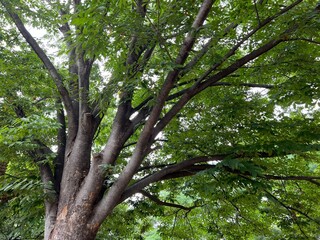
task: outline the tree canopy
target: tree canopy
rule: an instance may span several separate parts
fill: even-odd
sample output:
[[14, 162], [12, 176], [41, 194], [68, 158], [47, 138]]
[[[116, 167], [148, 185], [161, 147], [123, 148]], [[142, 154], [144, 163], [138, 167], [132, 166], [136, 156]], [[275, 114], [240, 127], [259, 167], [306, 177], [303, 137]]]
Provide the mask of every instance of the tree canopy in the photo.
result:
[[205, 0], [201, 1], [147, 0], [46, 0], [9, 1], [0, 0], [0, 116], [0, 217], [0, 239], [228, 239], [318, 239], [320, 230], [320, 154], [320, 54], [320, 4], [313, 0]]

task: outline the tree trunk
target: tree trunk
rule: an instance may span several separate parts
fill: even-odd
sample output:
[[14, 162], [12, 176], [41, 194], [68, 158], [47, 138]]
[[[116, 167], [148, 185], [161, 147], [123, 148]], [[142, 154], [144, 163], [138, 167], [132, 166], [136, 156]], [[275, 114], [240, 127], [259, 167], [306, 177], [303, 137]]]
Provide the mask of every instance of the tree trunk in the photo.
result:
[[98, 229], [98, 228], [94, 229], [90, 228], [85, 225], [81, 224], [80, 223], [81, 220], [74, 218], [71, 220], [58, 224], [56, 224], [54, 229], [46, 240], [94, 240], [96, 236]]
[[101, 224], [97, 225], [88, 224], [88, 219], [90, 219], [90, 213], [91, 211], [89, 206], [80, 205], [76, 207], [74, 207], [70, 212], [66, 206], [59, 215], [53, 229], [50, 234], [44, 240], [94, 240]]

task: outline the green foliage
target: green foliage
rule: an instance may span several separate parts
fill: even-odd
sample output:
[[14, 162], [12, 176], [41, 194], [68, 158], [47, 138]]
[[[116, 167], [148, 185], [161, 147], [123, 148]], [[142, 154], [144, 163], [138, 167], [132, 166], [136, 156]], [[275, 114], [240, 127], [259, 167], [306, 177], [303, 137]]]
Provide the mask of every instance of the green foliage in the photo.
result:
[[[160, 117], [165, 116], [178, 100], [172, 96], [180, 94], [204, 76], [203, 82], [271, 40], [277, 40], [280, 36], [286, 40], [275, 48], [260, 56], [195, 96], [158, 136], [152, 147], [155, 151], [147, 156], [137, 174], [132, 183], [159, 170], [150, 166], [166, 166], [199, 156], [211, 156], [224, 155], [225, 159], [195, 165], [204, 169], [196, 174], [195, 169], [188, 169], [183, 173], [190, 176], [179, 179], [163, 180], [149, 186], [145, 189], [162, 202], [177, 205], [172, 207], [158, 205], [146, 197], [138, 194], [117, 207], [111, 216], [103, 224], [96, 239], [318, 239], [320, 220], [319, 194], [320, 158], [320, 83], [319, 36], [320, 22], [315, 1], [306, 0], [285, 14], [280, 14], [267, 25], [258, 30], [235, 51], [229, 51], [270, 17], [278, 13], [295, 1], [275, 0], [252, 1], [238, 0], [216, 1], [204, 25], [197, 33], [197, 40], [186, 62], [197, 57], [204, 45], [211, 39], [211, 43], [206, 54], [199, 59], [193, 68], [189, 69], [174, 62], [199, 8], [201, 1], [149, 0], [146, 18], [134, 10], [137, 0], [84, 1], [76, 8], [69, 6], [67, 1], [10, 1], [17, 6], [19, 15], [27, 26], [45, 30], [52, 38], [57, 39], [58, 55], [48, 47], [49, 56], [55, 61], [67, 90], [73, 94], [76, 77], [69, 73], [70, 66], [78, 59], [69, 59], [71, 48], [83, 51], [85, 60], [92, 58], [97, 59], [91, 71], [90, 82], [89, 105], [99, 109], [98, 115], [104, 117], [94, 138], [93, 152], [98, 152], [104, 147], [111, 132], [118, 105], [122, 104], [120, 97], [126, 91], [130, 91], [132, 108], [143, 107], [143, 111], [153, 106], [168, 73], [174, 69], [183, 69], [178, 81], [174, 86]], [[0, 16], [6, 16], [0, 24], [0, 162], [7, 165], [0, 178], [0, 239], [42, 239], [44, 216], [43, 199], [51, 197], [43, 192], [43, 188], [52, 190], [53, 186], [44, 186], [40, 182], [34, 151], [39, 150], [39, 141], [53, 151], [40, 160], [45, 163], [51, 164], [57, 153], [57, 142], [56, 137], [61, 126], [56, 119], [56, 112], [61, 109], [57, 90], [43, 64], [24, 42], [14, 27], [10, 24], [4, 9], [0, 6]], [[142, 120], [120, 154], [115, 166], [109, 164], [99, 165], [109, 178], [104, 182], [105, 187], [111, 186], [129, 160], [144, 123]], [[147, 50], [155, 48], [149, 61], [141, 57], [133, 64], [129, 64], [128, 55], [137, 54], [147, 45]], [[72, 30], [63, 37], [56, 28], [68, 22]], [[205, 77], [205, 71], [217, 65], [209, 75]], [[290, 36], [283, 32], [289, 28], [293, 30]], [[47, 39], [41, 39], [43, 47], [47, 47]], [[132, 49], [131, 40], [139, 39]], [[286, 178], [293, 176], [304, 176], [305, 178]], [[64, 12], [63, 17], [59, 16], [60, 9]], [[310, 181], [311, 176], [319, 177]]]
[[7, 167], [5, 175], [0, 176], [0, 207], [2, 220], [0, 224], [0, 239], [42, 239], [43, 229], [42, 229], [44, 221], [43, 213], [44, 209], [43, 204], [43, 200], [44, 196], [41, 182], [34, 174], [38, 171], [29, 163], [19, 163], [15, 165], [12, 161]]

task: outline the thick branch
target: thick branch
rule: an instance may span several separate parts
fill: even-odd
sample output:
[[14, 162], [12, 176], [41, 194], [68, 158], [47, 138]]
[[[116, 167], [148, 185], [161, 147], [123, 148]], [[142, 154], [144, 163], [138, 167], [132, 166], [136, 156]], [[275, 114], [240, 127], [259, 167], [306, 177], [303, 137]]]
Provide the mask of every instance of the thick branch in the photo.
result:
[[[164, 168], [140, 180], [128, 187], [123, 194], [120, 201], [124, 200], [152, 183], [157, 182], [163, 180], [191, 176], [201, 171], [214, 168], [217, 164], [207, 164], [211, 161], [220, 161], [224, 159], [228, 156], [232, 156], [235, 158], [240, 158], [246, 155], [236, 156], [238, 155], [233, 156], [230, 152], [230, 154], [226, 154], [207, 157], [197, 157], [175, 164], [170, 164]], [[315, 179], [320, 179], [320, 177], [316, 176], [287, 176], [265, 175], [260, 175], [261, 178], [278, 180], [298, 180], [315, 181]], [[256, 152], [257, 155], [262, 158], [269, 158], [283, 156], [287, 155], [289, 153], [280, 153], [274, 152], [270, 153], [262, 152]], [[244, 175], [246, 174], [237, 170], [232, 170], [229, 168], [224, 168], [229, 172], [239, 174], [244, 177], [251, 174]], [[142, 170], [149, 169], [148, 167], [140, 169]], [[199, 164], [201, 163], [208, 163], [206, 164]], [[159, 166], [153, 166], [156, 168]], [[245, 157], [249, 157], [249, 155]]]
[[[94, 221], [101, 222], [113, 209], [117, 205], [119, 201], [120, 195], [124, 190], [136, 172], [143, 159], [145, 156], [145, 151], [149, 148], [150, 139], [154, 125], [157, 122], [164, 104], [168, 95], [174, 84], [174, 82], [181, 69], [177, 68], [170, 72], [167, 77], [160, 92], [155, 105], [151, 112], [137, 143], [136, 147], [129, 162], [120, 175], [117, 181], [112, 186], [109, 191], [103, 199], [98, 205], [95, 210], [95, 214]], [[192, 30], [187, 36], [174, 63], [177, 65], [182, 65], [185, 61], [189, 54], [189, 53], [193, 46], [196, 38], [196, 33], [205, 21], [213, 3], [213, 0], [204, 0], [192, 26]], [[119, 196], [118, 199], [114, 196]]]
[[[215, 82], [217, 83], [213, 83], [210, 87], [221, 86], [226, 86], [237, 87], [241, 86], [241, 87], [260, 88], [271, 89], [275, 87], [274, 85], [270, 84], [249, 83], [239, 83], [221, 82]], [[169, 101], [177, 98], [182, 96], [182, 95], [188, 91], [190, 91], [192, 87], [188, 88], [186, 88], [168, 96], [169, 97], [165, 100], [168, 101]], [[153, 98], [151, 97], [149, 97], [146, 99], [133, 109], [133, 112], [135, 112], [147, 105]], [[196, 79], [192, 79], [194, 80], [181, 84], [178, 85], [181, 86], [184, 84], [187, 84], [192, 82], [196, 82]]]
[[85, 53], [83, 50], [79, 49], [75, 52], [79, 52], [77, 54], [77, 64], [78, 74], [79, 88], [78, 86], [79, 92], [79, 117], [82, 118], [83, 114], [91, 111], [89, 107], [89, 82], [90, 74], [94, 60], [94, 59], [85, 60]]
[[60, 191], [60, 184], [61, 182], [64, 165], [65, 155], [67, 136], [66, 135], [66, 126], [64, 113], [61, 104], [60, 99], [57, 103], [58, 107], [57, 112], [57, 120], [60, 125], [60, 128], [58, 129], [57, 142], [58, 144], [57, 155], [55, 159], [54, 166], [55, 188], [58, 194]]
[[[52, 154], [52, 151], [46, 146], [39, 141], [36, 141], [37, 145], [38, 143], [38, 148], [32, 151], [29, 151], [29, 154], [34, 160], [38, 165], [39, 167], [41, 179], [44, 187], [44, 192], [46, 195], [46, 197], [44, 201], [45, 205], [45, 208], [46, 222], [50, 220], [51, 224], [45, 226], [51, 228], [53, 225], [54, 220], [55, 222], [57, 212], [58, 204], [58, 195], [56, 191], [55, 186], [56, 186], [54, 177], [52, 171], [48, 162], [46, 162], [46, 158], [48, 154]], [[46, 229], [47, 232], [50, 229]]]
[[[100, 167], [103, 164], [109, 164], [114, 165], [125, 143], [134, 131], [134, 126], [129, 119], [131, 115], [132, 111], [131, 101], [134, 89], [130, 86], [125, 85], [122, 91], [116, 115], [113, 122], [111, 133], [105, 146], [102, 152], [94, 156], [91, 162], [91, 166], [88, 174], [85, 179], [77, 196], [77, 203], [81, 204], [80, 202], [86, 202], [86, 204], [92, 204], [100, 201], [103, 194], [101, 194], [104, 178], [105, 180], [105, 175]], [[141, 45], [139, 34], [135, 33], [131, 39], [127, 57], [125, 62], [126, 70], [125, 75], [128, 80], [134, 77], [137, 72], [143, 71], [143, 67], [139, 68], [138, 62], [144, 51], [147, 50], [143, 57], [143, 61], [148, 61], [148, 60], [152, 53], [153, 49], [147, 49], [148, 45]], [[143, 24], [144, 18], [146, 11], [146, 5], [144, 1], [140, 0], [136, 2], [137, 5], [135, 10], [141, 17], [141, 27]], [[98, 111], [99, 107], [95, 107], [94, 113]], [[90, 189], [95, 189], [94, 193]], [[78, 63], [79, 68], [80, 70], [80, 65]]]
[[48, 57], [29, 32], [28, 32], [20, 18], [16, 13], [12, 11], [12, 7], [7, 1], [3, 0], [1, 0], [2, 5], [3, 5], [13, 21], [20, 32], [31, 47], [41, 60], [53, 79], [62, 98], [67, 111], [69, 117], [71, 121], [74, 120], [72, 104], [69, 94], [66, 88], [64, 87], [62, 79], [60, 75]]
[[[68, 55], [68, 62], [69, 66], [68, 67], [69, 73], [70, 96], [72, 100], [75, 117], [77, 119], [79, 119], [79, 95], [78, 80], [79, 82], [78, 75], [78, 68], [77, 63], [76, 48], [73, 43], [71, 39], [71, 29], [67, 21], [61, 26], [59, 28], [60, 32], [63, 34], [64, 40], [65, 41], [69, 52]], [[69, 14], [62, 9], [59, 9], [59, 14], [62, 19], [64, 19], [66, 14]], [[78, 125], [77, 124], [74, 128], [73, 132], [76, 132], [78, 128], [77, 129]], [[72, 134], [70, 135], [76, 135], [74, 134], [76, 133]]]
[[[155, 173], [148, 176], [133, 184], [126, 189], [123, 194], [121, 198], [120, 202], [131, 196], [145, 187], [154, 182], [160, 181], [171, 174], [179, 172], [179, 174], [181, 170], [186, 169], [198, 163], [213, 161], [218, 161], [222, 160], [227, 156], [225, 155], [219, 155], [215, 156], [209, 157], [206, 156], [193, 158], [173, 165], [160, 170]], [[188, 174], [188, 170], [183, 173]]]
[[272, 40], [238, 60], [225, 69], [214, 75], [204, 82], [202, 83], [197, 82], [187, 91], [185, 92], [179, 100], [169, 111], [161, 120], [157, 125], [154, 130], [154, 137], [173, 119], [176, 115], [189, 101], [194, 96], [208, 87], [213, 85], [220, 80], [226, 77], [247, 63], [263, 54], [267, 52], [275, 47], [284, 40], [280, 39]]
[[[114, 121], [113, 122], [112, 131], [110, 135], [107, 144], [102, 152], [103, 160], [102, 158], [104, 164], [114, 164], [114, 163], [122, 148], [127, 139], [130, 137], [133, 132], [133, 124], [129, 120], [132, 113], [132, 109], [131, 102], [133, 90], [128, 88], [123, 91]], [[148, 49], [147, 48], [147, 45], [142, 46], [139, 42], [139, 37], [137, 32], [132, 38], [130, 44], [129, 50], [125, 64], [127, 68], [126, 75], [127, 78], [131, 78], [139, 71], [143, 71], [143, 68], [137, 68], [139, 58], [140, 58], [143, 52], [147, 49], [144, 56], [144, 61], [148, 61], [152, 53], [154, 48]], [[146, 12], [146, 4], [141, 0], [136, 2], [137, 5], [136, 12], [144, 19]]]

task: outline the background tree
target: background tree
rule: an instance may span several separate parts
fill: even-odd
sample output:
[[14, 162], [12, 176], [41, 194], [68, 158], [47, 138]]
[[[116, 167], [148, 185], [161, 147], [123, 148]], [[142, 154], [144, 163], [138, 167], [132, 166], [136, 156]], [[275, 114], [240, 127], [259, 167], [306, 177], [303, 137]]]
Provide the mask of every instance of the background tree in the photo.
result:
[[[319, 227], [319, 191], [314, 190], [319, 187], [319, 79], [319, 5], [314, 1], [239, 1], [151, 1], [145, 0], [75, 1], [0, 0], [3, 19], [1, 25], [1, 120], [0, 156], [5, 168], [1, 176], [3, 216], [17, 228], [10, 233], [6, 224], [2, 224], [3, 236], [14, 238], [28, 236], [49, 239], [80, 239], [137, 237], [154, 238], [200, 238], [247, 239], [272, 238], [317, 238]], [[39, 231], [41, 208], [38, 203], [42, 198], [45, 203], [44, 232]], [[27, 29], [44, 29], [47, 36], [37, 39]]]

